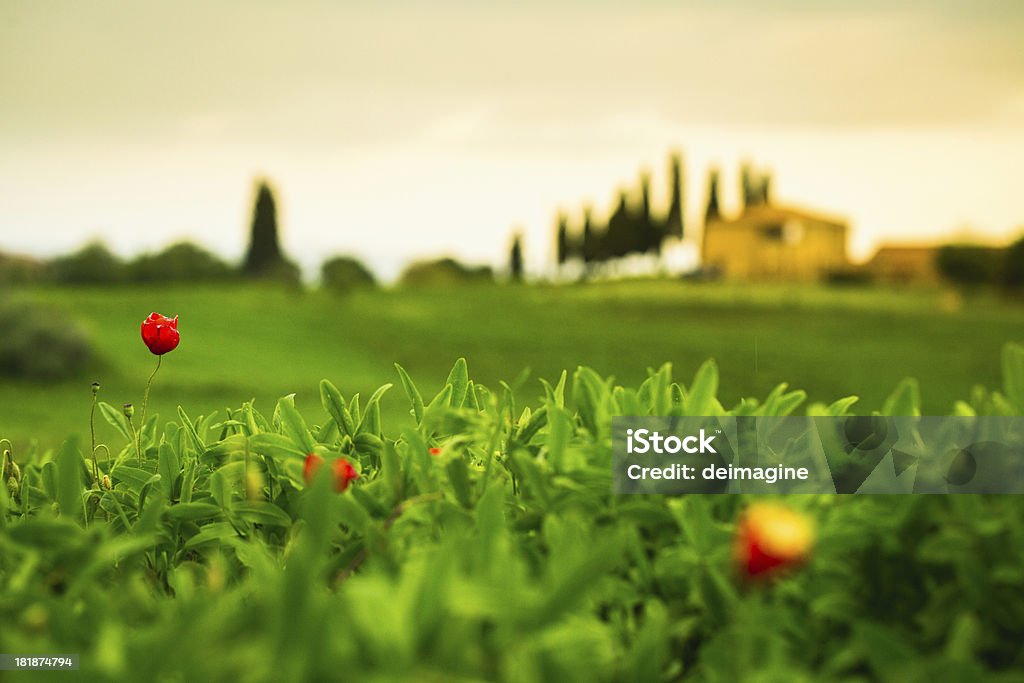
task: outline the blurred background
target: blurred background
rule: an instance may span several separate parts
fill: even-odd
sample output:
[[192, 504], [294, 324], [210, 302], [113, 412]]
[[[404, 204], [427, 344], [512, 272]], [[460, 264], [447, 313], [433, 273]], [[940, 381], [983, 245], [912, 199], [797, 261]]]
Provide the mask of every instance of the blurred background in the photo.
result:
[[[138, 325], [151, 310], [181, 317], [182, 346], [167, 357], [152, 398], [157, 411], [207, 413], [254, 397], [266, 411], [287, 392], [315, 409], [317, 380], [327, 376], [348, 394], [394, 380], [397, 360], [429, 391], [441, 385], [454, 358], [466, 356], [474, 377], [487, 385], [513, 379], [526, 399], [540, 390], [536, 380], [585, 363], [634, 384], [652, 367], [671, 360], [685, 383], [702, 359], [719, 359], [725, 397], [762, 396], [781, 381], [824, 401], [857, 393], [862, 411], [876, 409], [902, 376], [918, 376], [926, 409], [941, 414], [978, 384], [999, 385], [998, 348], [1022, 337], [1024, 269], [1024, 51], [1020, 51], [1024, 6], [1012, 0], [986, 2], [694, 1], [468, 3], [354, 2], [241, 3], [12, 2], [0, 7], [0, 436], [47, 445], [88, 428], [90, 382], [101, 381], [103, 401], [137, 403], [154, 360], [139, 340]], [[404, 419], [403, 399], [393, 395], [383, 405], [394, 419]]]

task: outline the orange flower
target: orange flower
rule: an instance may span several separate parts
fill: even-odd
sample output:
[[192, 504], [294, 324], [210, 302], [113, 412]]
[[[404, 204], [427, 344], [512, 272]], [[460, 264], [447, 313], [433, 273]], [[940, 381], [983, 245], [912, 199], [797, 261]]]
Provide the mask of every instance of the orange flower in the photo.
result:
[[808, 557], [815, 537], [811, 521], [803, 515], [787, 507], [774, 503], [756, 503], [749, 506], [739, 521], [735, 549], [735, 558], [740, 571], [749, 578], [766, 576], [803, 563]]
[[429, 454], [433, 456], [441, 455], [442, 449], [437, 447], [432, 447], [430, 448], [429, 449]]
[[[335, 490], [340, 493], [345, 491], [351, 482], [360, 476], [352, 464], [345, 458], [338, 458], [331, 463], [331, 467]], [[303, 475], [307, 485], [311, 483], [316, 473], [324, 463], [324, 459], [318, 455], [311, 453], [306, 456], [303, 471]]]

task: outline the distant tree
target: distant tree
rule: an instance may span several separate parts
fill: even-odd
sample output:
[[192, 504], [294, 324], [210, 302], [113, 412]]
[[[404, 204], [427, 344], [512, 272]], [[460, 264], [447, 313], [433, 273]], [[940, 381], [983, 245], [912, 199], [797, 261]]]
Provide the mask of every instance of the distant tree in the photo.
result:
[[521, 234], [516, 234], [511, 247], [509, 257], [509, 273], [512, 281], [518, 282], [523, 279], [523, 271], [524, 267], [523, 262], [522, 243], [521, 245], [522, 238]]
[[650, 184], [651, 182], [650, 173], [646, 171], [641, 171], [639, 182], [640, 192], [640, 216], [644, 222], [651, 222], [650, 192]]
[[750, 163], [744, 160], [740, 167], [740, 178], [742, 206], [743, 211], [758, 204], [759, 190], [757, 181]]
[[0, 252], [0, 284], [19, 284], [44, 281], [51, 277], [50, 264], [31, 257], [8, 254]]
[[376, 286], [376, 280], [372, 272], [359, 260], [349, 256], [337, 256], [324, 261], [321, 267], [321, 283], [323, 287], [338, 292], [346, 292], [360, 288], [370, 288]]
[[936, 257], [936, 265], [940, 273], [952, 283], [966, 287], [973, 287], [997, 284], [1003, 279], [1004, 250], [980, 245], [947, 245], [939, 248]]
[[118, 282], [124, 279], [125, 271], [124, 263], [101, 242], [97, 241], [88, 244], [78, 251], [71, 254], [54, 259], [52, 263], [52, 270], [54, 278], [57, 282], [81, 284]]
[[682, 163], [680, 154], [676, 151], [670, 158], [670, 205], [663, 232], [665, 236], [672, 236], [682, 239], [684, 232], [684, 212], [682, 190]]
[[183, 241], [172, 245], [157, 254], [145, 254], [138, 257], [128, 264], [127, 269], [128, 279], [141, 282], [148, 281], [158, 282], [181, 281], [201, 281], [222, 280], [232, 277], [235, 273], [231, 266], [212, 253], [191, 242]]
[[559, 212], [557, 220], [556, 247], [556, 256], [558, 265], [561, 266], [567, 262], [572, 254], [573, 250], [569, 240], [568, 231], [568, 218], [564, 213]]
[[253, 210], [250, 242], [243, 266], [243, 272], [250, 277], [269, 277], [293, 280], [298, 280], [298, 270], [295, 265], [286, 260], [279, 246], [276, 204], [271, 187], [264, 181], [259, 181], [257, 188], [257, 192]]
[[588, 267], [602, 259], [602, 254], [603, 250], [601, 242], [602, 238], [593, 222], [593, 214], [592, 207], [586, 206], [584, 209], [582, 242], [582, 254], [584, 262]]
[[639, 213], [635, 219], [636, 240], [635, 250], [639, 253], [655, 252], [660, 253], [662, 237], [662, 229], [658, 222], [652, 217], [650, 202], [650, 174], [645, 171], [641, 173], [639, 184], [640, 188], [640, 206]]
[[760, 187], [760, 201], [762, 205], [769, 205], [771, 201], [772, 177], [770, 173], [764, 173], [761, 178]]
[[1002, 283], [1006, 288], [1016, 290], [1024, 288], [1024, 236], [1013, 243], [1006, 249], [1003, 260]]
[[769, 204], [769, 200], [771, 181], [771, 175], [766, 172], [755, 171], [749, 162], [744, 162], [740, 167], [741, 196], [744, 210], [758, 206], [764, 206]]
[[412, 263], [404, 269], [399, 279], [400, 284], [404, 286], [420, 286], [493, 283], [494, 277], [492, 269], [486, 266], [475, 267], [466, 266], [451, 258], [443, 258], [430, 261], [418, 261]]
[[715, 167], [709, 170], [709, 180], [708, 195], [705, 213], [705, 225], [710, 222], [717, 219], [721, 216], [718, 193], [719, 177], [719, 172]]
[[605, 247], [604, 252], [609, 258], [620, 258], [635, 250], [637, 244], [633, 221], [629, 211], [626, 191], [620, 191], [616, 207], [609, 218], [607, 230], [604, 236], [603, 243]]

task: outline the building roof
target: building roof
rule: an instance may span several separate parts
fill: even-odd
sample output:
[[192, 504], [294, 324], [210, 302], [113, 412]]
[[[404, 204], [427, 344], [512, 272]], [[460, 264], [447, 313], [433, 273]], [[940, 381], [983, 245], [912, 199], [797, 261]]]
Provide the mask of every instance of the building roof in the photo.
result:
[[742, 226], [746, 225], [753, 226], [763, 225], [767, 223], [777, 223], [795, 219], [828, 224], [840, 228], [847, 228], [847, 223], [844, 219], [799, 208], [773, 205], [748, 206], [740, 215], [733, 218], [720, 217], [710, 222]]
[[931, 245], [881, 245], [868, 262], [869, 266], [893, 264], [931, 263], [935, 257], [938, 247]]

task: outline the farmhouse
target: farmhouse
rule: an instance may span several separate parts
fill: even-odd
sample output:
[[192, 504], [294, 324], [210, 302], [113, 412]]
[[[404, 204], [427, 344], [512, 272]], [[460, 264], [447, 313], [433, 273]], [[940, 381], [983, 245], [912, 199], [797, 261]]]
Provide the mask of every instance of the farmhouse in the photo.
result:
[[702, 250], [702, 260], [705, 269], [731, 280], [791, 281], [808, 282], [822, 280], [830, 273], [848, 268], [847, 248], [848, 226], [844, 221], [794, 208], [779, 207], [764, 203], [748, 207], [737, 219], [727, 219], [716, 216], [708, 221], [705, 227]]

